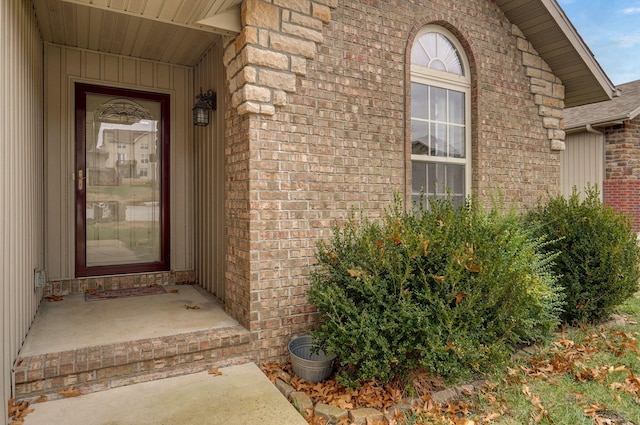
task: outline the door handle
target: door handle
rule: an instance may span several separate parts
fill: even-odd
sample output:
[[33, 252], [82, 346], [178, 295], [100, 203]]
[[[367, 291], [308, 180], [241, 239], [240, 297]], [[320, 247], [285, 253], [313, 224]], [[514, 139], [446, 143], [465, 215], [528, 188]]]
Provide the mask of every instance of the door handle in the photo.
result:
[[78, 171], [78, 190], [81, 191], [82, 191], [84, 186], [83, 182], [86, 178], [86, 176], [83, 176], [83, 170], [81, 169], [79, 170]]

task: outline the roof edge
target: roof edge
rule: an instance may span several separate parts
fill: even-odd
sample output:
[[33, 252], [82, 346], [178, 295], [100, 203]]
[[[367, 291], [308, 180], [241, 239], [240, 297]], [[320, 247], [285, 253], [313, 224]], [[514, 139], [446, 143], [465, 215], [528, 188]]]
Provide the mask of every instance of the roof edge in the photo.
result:
[[620, 125], [625, 121], [629, 121], [634, 119], [640, 115], [640, 106], [628, 113], [612, 116], [607, 117], [602, 119], [582, 121], [570, 126], [566, 126], [564, 130], [567, 132], [573, 132], [578, 131], [587, 126], [594, 126], [599, 127], [615, 125]]
[[608, 126], [619, 125], [630, 118], [626, 117], [619, 117], [609, 118], [604, 121], [592, 122], [585, 121], [572, 126], [568, 126], [563, 129], [567, 133], [574, 133], [582, 130], [586, 130], [586, 127], [590, 126], [593, 127], [603, 127]]
[[557, 0], [540, 0], [545, 7], [549, 12], [567, 38], [574, 47], [582, 59], [610, 99], [619, 96], [618, 90], [595, 58], [593, 53], [584, 41], [559, 4]]
[[628, 114], [630, 120], [634, 119], [638, 116], [640, 115], [640, 105], [639, 107], [635, 109]]

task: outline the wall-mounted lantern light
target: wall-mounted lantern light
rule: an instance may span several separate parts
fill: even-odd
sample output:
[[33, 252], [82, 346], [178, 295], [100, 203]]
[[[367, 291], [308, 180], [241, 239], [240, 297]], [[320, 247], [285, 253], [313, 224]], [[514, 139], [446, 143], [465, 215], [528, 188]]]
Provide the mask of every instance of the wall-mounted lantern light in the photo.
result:
[[199, 126], [207, 126], [209, 123], [209, 114], [210, 110], [216, 110], [217, 106], [217, 102], [216, 93], [209, 89], [206, 93], [203, 93], [201, 88], [200, 94], [196, 96], [197, 101], [193, 108], [193, 124]]

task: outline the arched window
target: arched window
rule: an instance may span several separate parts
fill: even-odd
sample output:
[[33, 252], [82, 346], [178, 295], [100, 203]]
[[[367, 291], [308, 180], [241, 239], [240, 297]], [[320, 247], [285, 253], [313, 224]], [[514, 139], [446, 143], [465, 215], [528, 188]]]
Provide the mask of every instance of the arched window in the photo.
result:
[[433, 197], [440, 198], [452, 196], [457, 205], [462, 205], [470, 190], [471, 181], [470, 134], [470, 80], [468, 63], [461, 46], [453, 35], [444, 28], [435, 25], [423, 28], [418, 34], [412, 47], [411, 58], [411, 135], [412, 201], [419, 201], [422, 192], [425, 196], [424, 202]]

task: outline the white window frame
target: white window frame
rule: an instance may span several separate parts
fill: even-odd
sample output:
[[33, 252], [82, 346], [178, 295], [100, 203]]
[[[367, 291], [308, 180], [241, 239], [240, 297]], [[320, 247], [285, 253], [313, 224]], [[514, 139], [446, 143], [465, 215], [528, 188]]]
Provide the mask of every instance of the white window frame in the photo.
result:
[[[414, 43], [416, 43], [422, 35], [433, 32], [441, 34], [449, 40], [457, 50], [463, 69], [463, 75], [457, 75], [446, 71], [442, 71], [411, 63], [410, 72], [411, 78], [409, 83], [417, 83], [464, 93], [465, 101], [465, 158], [459, 158], [411, 154], [411, 162], [421, 162], [465, 165], [465, 197], [469, 196], [471, 192], [472, 177], [471, 138], [471, 83], [469, 63], [462, 46], [454, 35], [443, 27], [435, 25], [429, 25], [422, 28], [416, 36]], [[432, 191], [431, 187], [424, 190]], [[413, 186], [410, 190], [413, 196]]]

